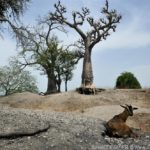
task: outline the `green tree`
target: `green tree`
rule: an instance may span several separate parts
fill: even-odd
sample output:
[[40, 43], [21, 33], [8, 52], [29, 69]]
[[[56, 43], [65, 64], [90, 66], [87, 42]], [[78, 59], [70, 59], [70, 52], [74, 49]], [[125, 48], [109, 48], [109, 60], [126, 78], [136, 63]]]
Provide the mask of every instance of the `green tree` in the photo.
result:
[[70, 81], [73, 77], [73, 71], [75, 68], [75, 64], [77, 63], [75, 59], [76, 57], [77, 56], [73, 53], [75, 52], [65, 51], [65, 53], [63, 53], [62, 58], [62, 67], [61, 65], [62, 69], [62, 79], [64, 80], [65, 84], [65, 91], [68, 91], [67, 85], [68, 81]]
[[67, 85], [68, 81], [72, 80], [73, 76], [73, 72], [71, 71], [75, 68], [69, 67], [68, 69], [68, 66], [66, 70], [64, 67], [63, 81], [64, 79], [65, 85], [65, 89], [66, 93], [68, 90], [68, 86]]
[[[72, 12], [72, 16], [67, 18], [66, 13], [68, 12], [67, 11], [66, 7], [62, 5], [60, 1], [56, 4], [54, 5], [55, 9], [55, 11], [50, 13], [49, 18], [49, 19], [54, 21], [58, 23], [60, 25], [67, 26], [74, 30], [79, 34], [81, 38], [79, 41], [79, 43], [83, 46], [85, 51], [84, 54], [83, 67], [82, 76], [82, 80], [81, 84], [86, 86], [87, 85], [92, 85], [93, 81], [93, 74], [91, 57], [92, 51], [94, 46], [101, 41], [106, 39], [110, 34], [112, 31], [115, 32], [116, 27], [119, 22], [121, 18], [121, 15], [118, 15], [116, 11], [117, 10], [110, 10], [109, 8], [108, 1], [106, 0], [106, 3], [101, 12], [104, 17], [105, 18], [99, 18], [97, 19], [90, 16], [90, 10], [87, 8], [81, 8], [83, 9], [79, 12], [80, 11], [74, 11]], [[85, 26], [89, 25], [89, 31], [85, 31], [84, 24]]]
[[10, 66], [5, 66], [0, 68], [0, 89], [1, 93], [3, 93], [5, 95], [9, 95], [14, 93], [27, 91], [32, 92], [38, 92], [38, 89], [36, 85], [36, 81], [34, 77], [33, 77], [29, 71], [25, 71], [21, 70], [20, 69], [18, 65], [12, 63], [12, 64], [8, 65]]
[[0, 0], [0, 29], [2, 32], [4, 28], [5, 30], [6, 26], [6, 23], [8, 23], [8, 24], [12, 29], [16, 34], [17, 32], [17, 21], [19, 21], [19, 18], [23, 13], [26, 9], [27, 7], [26, 8], [27, 4], [31, 1], [29, 0]]
[[66, 63], [70, 63], [73, 67], [77, 63], [82, 56], [74, 50], [70, 51], [68, 47], [67, 48], [63, 48], [60, 44], [60, 43], [57, 37], [53, 35], [50, 33], [54, 30], [52, 29], [57, 29], [62, 30], [61, 26], [55, 25], [52, 21], [45, 19], [39, 20], [37, 29], [37, 27], [33, 27], [32, 29], [25, 28], [21, 31], [22, 33], [21, 46], [22, 50], [20, 54], [20, 55], [23, 59], [20, 60], [21, 65], [25, 67], [29, 65], [34, 66], [45, 74], [46, 74], [48, 79], [47, 90], [45, 94], [49, 94], [53, 93], [60, 92], [60, 87], [62, 79], [61, 79], [63, 74], [64, 74], [63, 68], [65, 67]]
[[141, 87], [140, 83], [139, 82], [135, 76], [130, 72], [124, 72], [117, 78], [116, 83], [116, 88], [125, 89], [140, 89]]

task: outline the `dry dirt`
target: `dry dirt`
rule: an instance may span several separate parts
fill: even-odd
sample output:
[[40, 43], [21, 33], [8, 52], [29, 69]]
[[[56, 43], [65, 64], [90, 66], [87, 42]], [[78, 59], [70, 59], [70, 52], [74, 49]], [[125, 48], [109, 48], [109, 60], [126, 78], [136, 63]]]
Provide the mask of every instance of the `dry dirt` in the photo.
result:
[[15, 108], [36, 109], [40, 109], [44, 110], [62, 112], [69, 112], [74, 114], [78, 114], [92, 117], [99, 118], [106, 121], [113, 117], [114, 115], [118, 114], [123, 111], [123, 108], [118, 105], [123, 104], [130, 104], [139, 108], [136, 112], [135, 110], [134, 116], [129, 118], [127, 122], [128, 125], [146, 132], [150, 132], [150, 89], [134, 90], [115, 90], [109, 89], [111, 90], [106, 90], [98, 93], [95, 95], [85, 95], [77, 94], [79, 93], [73, 91], [56, 94], [52, 95], [42, 96], [37, 94], [29, 93], [29, 92], [13, 94], [13, 95], [5, 97], [0, 97], [0, 105], [2, 105]]

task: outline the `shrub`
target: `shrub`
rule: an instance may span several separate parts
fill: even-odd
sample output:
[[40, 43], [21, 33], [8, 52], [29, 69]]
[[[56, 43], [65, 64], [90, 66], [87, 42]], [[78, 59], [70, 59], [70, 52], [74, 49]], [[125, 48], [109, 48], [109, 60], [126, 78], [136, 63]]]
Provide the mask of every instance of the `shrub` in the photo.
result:
[[141, 87], [140, 83], [139, 82], [135, 76], [130, 72], [124, 72], [117, 78], [116, 83], [116, 88], [125, 89], [140, 89]]

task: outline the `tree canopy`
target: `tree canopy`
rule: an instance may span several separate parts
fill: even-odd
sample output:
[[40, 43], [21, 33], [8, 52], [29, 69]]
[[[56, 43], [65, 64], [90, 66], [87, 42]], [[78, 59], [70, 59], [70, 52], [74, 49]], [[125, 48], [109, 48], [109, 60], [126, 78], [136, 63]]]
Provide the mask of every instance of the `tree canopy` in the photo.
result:
[[20, 67], [18, 65], [11, 62], [9, 66], [5, 66], [0, 68], [0, 90], [1, 94], [8, 95], [18, 92], [22, 92], [26, 91], [33, 92], [38, 92], [38, 89], [36, 85], [36, 81], [34, 77], [33, 77], [29, 71], [21, 70], [20, 71]]

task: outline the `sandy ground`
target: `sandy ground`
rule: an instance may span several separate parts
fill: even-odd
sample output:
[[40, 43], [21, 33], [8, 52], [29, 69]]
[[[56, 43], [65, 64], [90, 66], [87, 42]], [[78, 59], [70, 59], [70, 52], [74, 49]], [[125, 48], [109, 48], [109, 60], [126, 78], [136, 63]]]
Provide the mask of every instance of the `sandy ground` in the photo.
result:
[[101, 119], [106, 121], [113, 117], [113, 116], [122, 112], [123, 108], [118, 105], [123, 104], [130, 104], [139, 108], [135, 113], [133, 117], [129, 117], [127, 124], [135, 128], [141, 129], [141, 130], [146, 132], [150, 132], [150, 89], [143, 89], [141, 90], [109, 90], [103, 91], [95, 95], [82, 95], [75, 92], [74, 91], [61, 93], [52, 95], [44, 96], [42, 96], [35, 94], [27, 92], [23, 93], [18, 93], [5, 97], [0, 97], [0, 105], [2, 105], [15, 108], [36, 109], [40, 109], [44, 110], [62, 112], [70, 112], [70, 113], [83, 115]]

